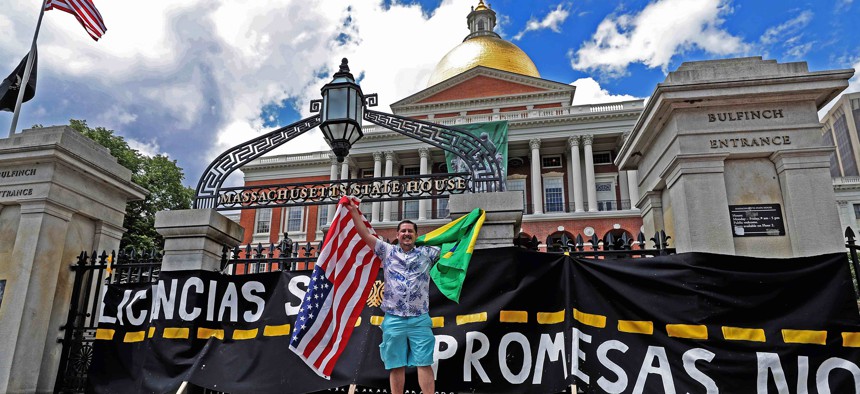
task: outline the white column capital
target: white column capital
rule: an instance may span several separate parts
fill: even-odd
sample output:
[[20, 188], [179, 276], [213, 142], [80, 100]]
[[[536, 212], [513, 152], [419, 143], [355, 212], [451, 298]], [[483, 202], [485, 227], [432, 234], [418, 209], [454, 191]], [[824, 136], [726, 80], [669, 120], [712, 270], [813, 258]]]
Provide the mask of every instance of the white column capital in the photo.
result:
[[373, 152], [372, 154], [374, 162], [381, 162], [383, 158], [383, 152], [382, 152], [376, 151], [378, 152]]
[[329, 157], [331, 161], [331, 165], [334, 166], [336, 166], [340, 164], [337, 159], [336, 155], [332, 154], [334, 153], [329, 153]]
[[533, 138], [529, 140], [529, 143], [530, 149], [534, 150], [536, 149], [540, 149], [541, 141], [541, 139], [537, 138]]
[[570, 136], [568, 139], [568, 144], [571, 149], [572, 149], [579, 146], [581, 141], [581, 137], [577, 135], [573, 135], [575, 136]]
[[394, 163], [396, 163], [398, 162], [396, 153], [392, 151], [385, 151], [384, 154], [386, 161], [390, 161]]
[[430, 151], [428, 147], [422, 147], [418, 148], [418, 151], [420, 158], [429, 158], [430, 156]]
[[587, 134], [588, 135], [583, 135], [581, 136], [583, 145], [587, 145], [588, 146], [592, 145], [594, 137], [593, 135]]

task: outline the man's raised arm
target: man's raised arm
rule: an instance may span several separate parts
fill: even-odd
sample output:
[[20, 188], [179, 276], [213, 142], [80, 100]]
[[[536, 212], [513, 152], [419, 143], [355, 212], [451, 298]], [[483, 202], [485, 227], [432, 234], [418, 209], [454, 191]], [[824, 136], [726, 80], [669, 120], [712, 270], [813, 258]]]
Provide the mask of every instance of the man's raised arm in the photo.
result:
[[374, 250], [379, 239], [372, 235], [364, 223], [363, 219], [359, 213], [354, 201], [350, 198], [346, 204], [344, 204], [350, 214], [356, 230], [362, 239]]

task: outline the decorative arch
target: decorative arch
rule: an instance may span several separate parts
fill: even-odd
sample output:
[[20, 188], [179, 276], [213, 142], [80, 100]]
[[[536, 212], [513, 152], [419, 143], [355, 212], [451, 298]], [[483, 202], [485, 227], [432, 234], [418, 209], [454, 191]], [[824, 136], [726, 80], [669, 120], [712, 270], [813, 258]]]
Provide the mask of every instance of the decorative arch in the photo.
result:
[[547, 251], [560, 251], [562, 250], [561, 246], [563, 242], [562, 240], [566, 238], [567, 241], [573, 241], [575, 238], [573, 234], [567, 231], [556, 231], [556, 232], [549, 234], [546, 239], [546, 245]]
[[[496, 148], [490, 142], [474, 136], [458, 128], [398, 116], [370, 110], [365, 108], [363, 118], [364, 120], [452, 153], [461, 159], [470, 170], [469, 189], [474, 192], [505, 191], [505, 180], [502, 176], [501, 156], [497, 154]], [[236, 146], [219, 155], [206, 169], [199, 180], [195, 194], [194, 209], [218, 209], [218, 197], [224, 182], [233, 172], [242, 166], [302, 134], [318, 126], [321, 122], [320, 115], [314, 115]], [[364, 96], [366, 107], [376, 106], [377, 96], [373, 94]], [[313, 100], [311, 104], [311, 111], [316, 112], [320, 110], [319, 100]]]
[[613, 243], [613, 247], [619, 249], [629, 245], [625, 245], [624, 236], [626, 235], [628, 242], [635, 240], [631, 232], [622, 228], [617, 229], [613, 229], [606, 232], [602, 238], [604, 244], [611, 238]]

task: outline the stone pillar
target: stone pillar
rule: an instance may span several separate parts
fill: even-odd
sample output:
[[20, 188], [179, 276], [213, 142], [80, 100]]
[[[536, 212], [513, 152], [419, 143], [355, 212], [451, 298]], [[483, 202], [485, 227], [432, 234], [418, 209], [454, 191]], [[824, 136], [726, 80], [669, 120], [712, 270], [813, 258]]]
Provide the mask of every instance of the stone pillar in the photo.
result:
[[[392, 151], [386, 151], [384, 153], [386, 161], [385, 166], [385, 172], [384, 176], [391, 177], [393, 173], [394, 162], [396, 159], [396, 154]], [[391, 208], [392, 206], [390, 201], [384, 201], [383, 204], [383, 222], [391, 222]]]
[[628, 189], [630, 202], [630, 210], [637, 210], [636, 204], [639, 200], [638, 181], [638, 170], [630, 170], [626, 172], [628, 185]]
[[595, 175], [593, 159], [593, 152], [592, 147], [593, 139], [593, 135], [583, 135], [582, 138], [584, 148], [586, 178], [586, 187], [588, 198], [588, 212], [594, 212], [598, 211]]
[[541, 140], [538, 138], [529, 139], [529, 145], [531, 149], [531, 191], [533, 207], [534, 207], [533, 214], [543, 214], [543, 197], [542, 188], [541, 165], [540, 150]]
[[521, 225], [524, 202], [524, 197], [521, 191], [482, 193], [451, 195], [449, 201], [451, 220], [454, 220], [469, 213], [475, 208], [483, 208], [486, 213], [485, 221], [480, 231], [476, 242], [475, 249], [495, 248], [513, 246], [513, 240]]
[[[428, 163], [430, 155], [429, 148], [425, 147], [418, 148], [420, 159], [420, 164], [419, 173], [422, 175], [426, 175], [430, 173]], [[423, 199], [419, 201], [419, 215], [418, 220], [426, 220], [427, 218], [428, 205], [429, 200]]]
[[[373, 152], [374, 168], [373, 174], [374, 178], [378, 178], [382, 176], [382, 159], [383, 155], [382, 152]], [[373, 202], [371, 210], [371, 222], [375, 223], [380, 221], [380, 217], [379, 213], [380, 207], [380, 202]]]
[[571, 152], [571, 170], [573, 177], [573, 187], [575, 208], [575, 212], [584, 212], [583, 195], [582, 189], [583, 187], [581, 166], [580, 161], [581, 161], [579, 148], [580, 142], [580, 136], [572, 136], [568, 138], [568, 142]]
[[122, 226], [127, 202], [144, 198], [148, 191], [130, 182], [131, 172], [117, 163], [108, 150], [66, 126], [26, 130], [0, 141], [0, 168], [6, 175], [0, 185], [0, 246], [0, 279], [6, 282], [0, 310], [0, 393], [53, 392], [62, 346], [56, 339], [62, 336], [60, 327], [66, 323], [74, 279], [72, 271], [68, 268], [82, 251], [111, 251], [117, 249], [124, 230]]
[[[784, 211], [794, 213], [785, 218], [786, 232], [799, 240], [791, 243], [793, 255], [810, 255], [830, 253], [836, 250], [844, 250], [843, 229], [841, 225], [838, 212], [834, 207], [835, 198], [830, 177], [830, 155], [834, 152], [832, 147], [784, 150], [773, 153], [770, 158], [775, 166], [781, 188]], [[816, 180], [819, 185], [811, 187], [810, 180]], [[830, 187], [824, 187], [825, 181]]]
[[164, 254], [162, 264], [162, 271], [193, 270], [219, 271], [223, 246], [235, 247], [241, 242], [244, 230], [241, 226], [214, 210], [194, 209], [156, 212], [155, 229], [165, 240]]
[[663, 175], [672, 205], [672, 213], [674, 220], [675, 247], [679, 250], [731, 254], [735, 253], [732, 235], [732, 224], [729, 216], [720, 210], [715, 210], [711, 207], [725, 207], [729, 206], [726, 190], [724, 163], [727, 154], [712, 154], [714, 155], [678, 156]]
[[829, 157], [834, 147], [823, 147], [817, 111], [846, 88], [854, 69], [809, 72], [805, 62], [780, 63], [750, 57], [684, 63], [657, 86], [630, 137], [619, 152], [616, 162], [620, 170], [638, 171], [639, 206], [647, 234], [659, 229], [659, 217], [678, 252], [708, 252], [770, 258], [796, 257], [846, 252], [829, 169]]
[[[330, 176], [330, 180], [334, 181], [338, 180], [339, 168], [338, 168], [340, 163], [338, 162], [336, 156], [331, 153], [329, 155], [331, 163]], [[334, 204], [329, 204], [327, 208], [327, 223], [331, 224], [335, 213], [336, 205]]]

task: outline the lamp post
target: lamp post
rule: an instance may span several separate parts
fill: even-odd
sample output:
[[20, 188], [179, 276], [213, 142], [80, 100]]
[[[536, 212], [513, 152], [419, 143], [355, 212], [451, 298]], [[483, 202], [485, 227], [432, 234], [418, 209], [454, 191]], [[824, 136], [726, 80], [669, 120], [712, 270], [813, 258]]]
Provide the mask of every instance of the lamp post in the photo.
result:
[[322, 87], [321, 91], [322, 95], [321, 120], [320, 128], [326, 140], [339, 162], [343, 162], [353, 144], [363, 137], [361, 125], [364, 109], [364, 96], [359, 86], [350, 72], [347, 59], [343, 58], [338, 72], [334, 74], [332, 81]]

